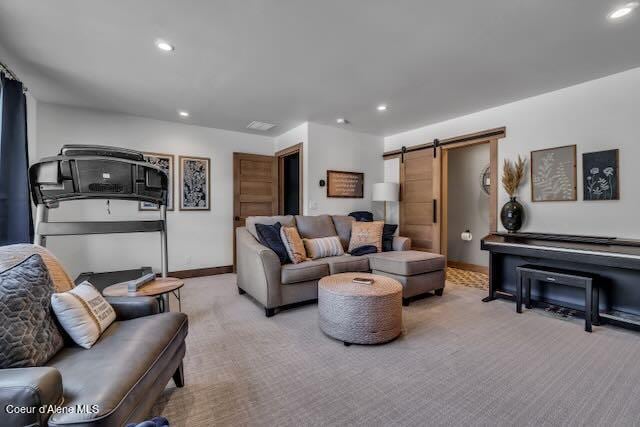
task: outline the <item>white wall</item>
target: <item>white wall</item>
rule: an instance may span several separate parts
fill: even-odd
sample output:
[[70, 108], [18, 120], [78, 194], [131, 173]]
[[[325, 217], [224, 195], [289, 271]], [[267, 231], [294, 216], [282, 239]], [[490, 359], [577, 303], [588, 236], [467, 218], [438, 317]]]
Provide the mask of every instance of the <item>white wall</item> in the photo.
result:
[[[635, 187], [640, 178], [640, 169], [636, 164], [640, 156], [640, 121], [638, 115], [640, 108], [640, 67], [632, 70], [556, 91], [391, 136], [385, 138], [385, 151], [428, 142], [436, 138], [444, 138], [506, 125], [507, 137], [499, 142], [499, 165], [506, 158], [513, 159], [519, 154], [529, 156], [531, 150], [573, 144], [577, 144], [578, 158], [578, 202], [531, 202], [529, 177], [520, 190], [519, 199], [524, 202], [527, 218], [522, 230], [555, 233], [610, 235], [640, 239], [640, 229], [635, 218], [640, 207], [640, 191]], [[620, 201], [582, 201], [581, 165], [582, 152], [620, 148]], [[508, 200], [505, 193], [500, 187], [499, 198], [499, 208]]]
[[[39, 157], [57, 154], [63, 144], [98, 144], [120, 146], [138, 150], [175, 154], [174, 196], [177, 202], [178, 155], [191, 155], [211, 158], [211, 185], [212, 195], [211, 212], [183, 212], [176, 210], [168, 213], [169, 266], [170, 271], [232, 264], [233, 167], [232, 152], [241, 152], [273, 155], [273, 138], [124, 115], [99, 112], [48, 104], [40, 102], [37, 108], [37, 153]], [[160, 242], [158, 233], [106, 235], [49, 238], [47, 245], [61, 260], [72, 276], [84, 271], [109, 271], [150, 265], [158, 272], [160, 261]], [[100, 220], [155, 219], [158, 213], [138, 212], [136, 202], [111, 201], [111, 215], [106, 215], [106, 201], [79, 201], [63, 203], [60, 208], [51, 210], [50, 220]]]
[[[382, 203], [371, 203], [372, 184], [384, 181], [384, 167], [382, 158], [383, 150], [383, 138], [371, 135], [314, 123], [309, 123], [309, 141], [308, 148], [304, 155], [308, 162], [305, 159], [305, 208], [304, 213], [309, 215], [328, 214], [347, 214], [352, 211], [363, 210], [369, 211], [373, 210], [377, 217], [381, 219]], [[327, 170], [361, 172], [365, 173], [364, 199], [354, 199], [326, 198], [326, 187], [319, 187], [319, 181], [326, 178]]]

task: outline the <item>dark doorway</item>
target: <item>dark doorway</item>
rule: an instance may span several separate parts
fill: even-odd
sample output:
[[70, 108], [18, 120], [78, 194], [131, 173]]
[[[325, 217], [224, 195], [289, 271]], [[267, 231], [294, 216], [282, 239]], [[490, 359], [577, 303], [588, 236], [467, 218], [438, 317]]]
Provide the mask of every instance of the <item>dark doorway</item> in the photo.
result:
[[275, 153], [278, 160], [278, 167], [279, 207], [278, 211], [280, 215], [297, 215], [302, 214], [303, 174], [303, 144], [300, 143]]
[[299, 153], [295, 153], [288, 156], [283, 159], [283, 185], [284, 209], [283, 214], [288, 215], [296, 215], [300, 214], [299, 210], [300, 204], [300, 184], [299, 180], [300, 172], [300, 158]]

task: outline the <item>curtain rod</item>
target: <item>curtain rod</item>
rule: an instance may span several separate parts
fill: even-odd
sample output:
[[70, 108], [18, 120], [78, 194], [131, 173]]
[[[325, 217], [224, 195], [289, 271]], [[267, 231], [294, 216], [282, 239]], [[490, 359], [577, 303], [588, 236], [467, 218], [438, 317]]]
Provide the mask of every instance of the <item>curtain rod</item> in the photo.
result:
[[[12, 70], [5, 64], [1, 62], [0, 63], [0, 72], [4, 73], [6, 75], [11, 79], [18, 82], [23, 83]], [[27, 87], [23, 85], [23, 92], [27, 92]]]
[[17, 77], [15, 73], [6, 65], [4, 63], [0, 62], [0, 71], [2, 71], [6, 74], [12, 79], [18, 81], [20, 81]]

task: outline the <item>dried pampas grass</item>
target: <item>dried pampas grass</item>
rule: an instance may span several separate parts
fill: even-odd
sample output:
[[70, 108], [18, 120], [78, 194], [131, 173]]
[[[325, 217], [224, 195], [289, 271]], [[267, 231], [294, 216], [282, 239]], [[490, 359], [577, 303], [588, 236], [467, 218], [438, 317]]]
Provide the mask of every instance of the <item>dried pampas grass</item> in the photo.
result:
[[524, 179], [526, 160], [518, 156], [517, 162], [513, 162], [507, 159], [504, 160], [502, 180], [503, 187], [510, 197], [515, 197], [517, 193], [518, 188]]

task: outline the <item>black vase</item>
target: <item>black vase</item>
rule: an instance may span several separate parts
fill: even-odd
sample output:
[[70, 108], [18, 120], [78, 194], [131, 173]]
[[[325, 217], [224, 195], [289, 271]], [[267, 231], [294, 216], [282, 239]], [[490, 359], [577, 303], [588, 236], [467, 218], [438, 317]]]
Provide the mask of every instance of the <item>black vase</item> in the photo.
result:
[[512, 233], [518, 231], [521, 227], [524, 220], [524, 211], [523, 207], [516, 199], [516, 197], [511, 197], [509, 202], [504, 205], [501, 211], [501, 221], [504, 227], [508, 232]]

